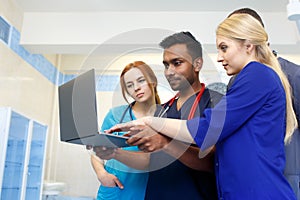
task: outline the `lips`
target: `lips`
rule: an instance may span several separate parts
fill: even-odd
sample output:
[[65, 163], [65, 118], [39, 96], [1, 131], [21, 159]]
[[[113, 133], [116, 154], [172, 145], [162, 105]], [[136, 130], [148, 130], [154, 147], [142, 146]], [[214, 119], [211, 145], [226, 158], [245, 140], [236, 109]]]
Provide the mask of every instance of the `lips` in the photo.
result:
[[228, 64], [223, 64], [224, 69], [227, 70], [227, 68]]
[[168, 82], [171, 84], [175, 83], [179, 81], [179, 79], [173, 79], [175, 78], [171, 79], [168, 79]]
[[135, 96], [138, 98], [140, 98], [144, 96], [144, 93], [140, 93]]

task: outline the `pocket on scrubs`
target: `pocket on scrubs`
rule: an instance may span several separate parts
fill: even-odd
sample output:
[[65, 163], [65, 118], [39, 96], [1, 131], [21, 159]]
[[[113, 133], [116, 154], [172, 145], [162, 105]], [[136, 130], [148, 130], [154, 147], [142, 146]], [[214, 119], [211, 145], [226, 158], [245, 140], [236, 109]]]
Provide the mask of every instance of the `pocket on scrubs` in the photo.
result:
[[119, 198], [120, 188], [116, 187], [109, 187], [103, 186], [101, 185], [98, 191], [97, 200], [118, 200]]

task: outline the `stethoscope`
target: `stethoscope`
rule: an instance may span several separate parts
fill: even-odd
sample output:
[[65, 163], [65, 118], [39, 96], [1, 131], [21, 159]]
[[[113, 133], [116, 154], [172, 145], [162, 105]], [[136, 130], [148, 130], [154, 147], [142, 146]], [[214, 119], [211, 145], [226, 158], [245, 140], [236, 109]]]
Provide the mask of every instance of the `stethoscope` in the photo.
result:
[[[198, 105], [205, 90], [205, 84], [203, 83], [201, 83], [201, 87], [202, 86], [200, 91], [196, 97], [191, 108], [190, 112], [188, 116], [188, 120], [193, 118]], [[181, 93], [177, 93], [169, 102], [164, 104], [161, 109], [158, 115], [158, 117], [162, 117], [169, 109], [173, 104], [175, 100], [179, 98], [180, 94]]]
[[127, 106], [122, 115], [120, 119], [119, 123], [123, 123], [123, 122], [125, 115], [129, 109], [129, 113], [131, 121], [133, 120], [132, 106], [133, 106], [135, 102], [134, 102], [132, 103], [131, 103]]
[[[200, 91], [196, 97], [194, 101], [188, 116], [188, 120], [193, 118], [198, 105], [205, 90], [205, 84], [203, 83], [201, 83], [201, 87], [202, 86]], [[181, 93], [177, 93], [173, 98], [169, 100], [169, 102], [164, 104], [161, 109], [157, 116], [159, 117], [163, 117], [167, 111], [168, 111], [175, 101], [175, 100], [179, 98], [180, 94]], [[123, 123], [123, 122], [125, 115], [128, 111], [129, 110], [130, 119], [133, 120], [132, 106], [133, 106], [135, 102], [134, 102], [130, 104], [129, 104], [123, 113], [120, 119], [119, 123]]]

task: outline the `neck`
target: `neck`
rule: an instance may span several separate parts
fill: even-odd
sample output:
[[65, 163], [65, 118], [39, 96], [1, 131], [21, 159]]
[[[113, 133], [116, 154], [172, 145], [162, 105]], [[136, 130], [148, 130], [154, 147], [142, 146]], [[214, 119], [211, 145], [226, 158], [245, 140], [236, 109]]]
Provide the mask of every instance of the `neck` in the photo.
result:
[[188, 98], [201, 90], [202, 86], [200, 81], [198, 81], [194, 82], [191, 86], [192, 87], [189, 87], [181, 91], [179, 91], [180, 93], [180, 98], [183, 99], [188, 99]]
[[196, 81], [198, 82], [194, 82], [191, 86], [191, 87], [184, 89], [186, 90], [179, 91], [180, 95], [177, 101], [177, 109], [179, 110], [188, 98], [195, 94], [201, 90], [202, 86], [200, 81]]
[[137, 102], [133, 105], [132, 109], [136, 117], [137, 118], [138, 118], [146, 116], [153, 116], [156, 109], [155, 99], [153, 102], [152, 100], [150, 101], [144, 102], [140, 103], [142, 102]]

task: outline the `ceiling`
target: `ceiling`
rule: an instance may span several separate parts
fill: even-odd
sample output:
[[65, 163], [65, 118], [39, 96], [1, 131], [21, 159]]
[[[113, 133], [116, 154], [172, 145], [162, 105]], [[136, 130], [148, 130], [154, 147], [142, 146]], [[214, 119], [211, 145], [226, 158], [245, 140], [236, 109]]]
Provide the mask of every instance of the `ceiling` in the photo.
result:
[[[184, 11], [183, 15], [187, 13], [217, 12], [213, 17], [217, 17], [218, 12], [229, 13], [238, 8], [245, 7], [253, 8], [254, 9], [263, 15], [264, 21], [268, 22], [267, 25], [272, 25], [272, 23], [280, 23], [264, 14], [269, 12], [271, 17], [274, 13], [280, 13], [285, 19], [286, 7], [290, 0], [186, 0], [182, 1], [176, 0], [153, 0], [149, 1], [137, 0], [15, 0], [24, 13], [37, 13], [41, 14], [46, 13], [69, 13], [75, 16], [79, 14], [86, 15], [89, 13], [102, 13], [119, 12], [128, 14], [136, 12], [149, 13], [177, 12], [177, 14]], [[82, 62], [87, 58], [83, 55], [74, 55], [71, 53], [60, 56], [61, 60], [62, 70], [66, 72], [72, 72], [83, 66]], [[63, 49], [58, 45], [39, 45], [34, 46], [34, 48], [38, 48], [41, 53], [46, 52], [50, 49]], [[208, 30], [208, 27], [199, 25], [204, 22], [199, 21], [195, 20], [187, 21], [187, 23], [183, 22], [177, 22], [181, 26], [185, 27], [186, 24], [193, 23], [197, 25], [200, 31], [204, 27]], [[80, 45], [71, 45], [67, 51], [72, 52], [72, 49], [84, 49], [84, 46]], [[289, 45], [285, 46], [281, 46], [275, 49], [284, 48], [289, 49], [294, 49], [299, 52], [299, 47]], [[93, 59], [89, 55], [89, 59], [93, 63], [98, 63], [96, 64], [106, 66], [97, 59]], [[176, 22], [176, 17], [171, 19], [164, 19], [168, 24], [171, 20]], [[157, 57], [159, 63], [161, 63], [161, 56], [160, 53]], [[32, 31], [34, 29], [30, 29], [30, 35], [34, 35]], [[70, 29], [70, 24], [68, 24], [67, 29]], [[150, 57], [151, 61], [156, 59]], [[120, 26], [117, 23], [114, 27]], [[215, 47], [213, 44], [213, 49], [215, 52]], [[113, 52], [114, 48], [108, 52]], [[278, 31], [272, 31], [277, 34]], [[100, 27], [107, 26], [103, 24], [104, 25]]]
[[143, 11], [147, 12], [158, 11], [188, 11], [192, 12], [211, 11], [231, 11], [240, 7], [250, 7], [262, 12], [286, 12], [286, 5], [288, 4], [289, 0], [186, 0], [182, 1], [176, 0], [153, 0], [149, 1], [137, 0], [15, 0], [25, 12], [104, 12], [115, 11], [126, 12]]

